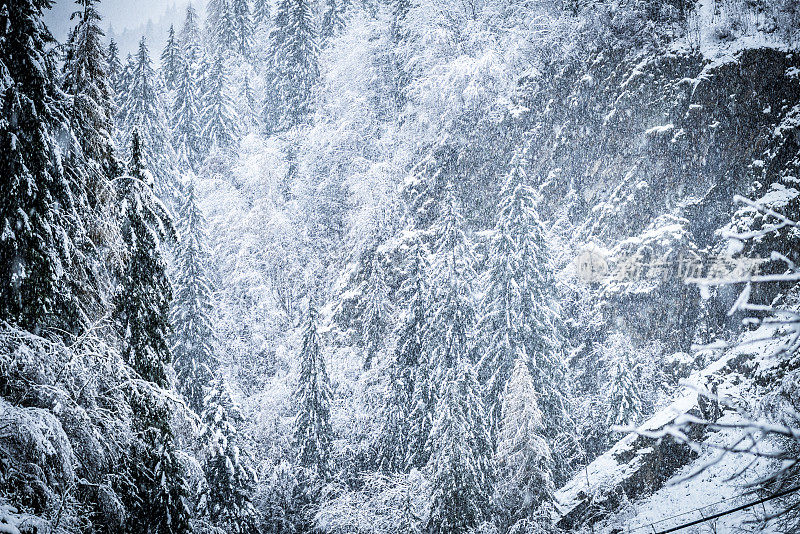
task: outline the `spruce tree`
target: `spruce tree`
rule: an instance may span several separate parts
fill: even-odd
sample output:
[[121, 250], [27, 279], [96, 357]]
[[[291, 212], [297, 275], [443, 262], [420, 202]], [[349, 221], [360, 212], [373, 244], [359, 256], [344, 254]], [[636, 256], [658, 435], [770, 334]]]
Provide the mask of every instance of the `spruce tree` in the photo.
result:
[[[528, 364], [544, 418], [545, 435], [552, 446], [566, 432], [574, 430], [569, 411], [565, 366], [561, 356], [562, 339], [558, 329], [559, 320], [555, 306], [555, 283], [543, 226], [535, 211], [536, 197], [526, 178], [526, 152], [524, 148], [515, 153], [500, 196], [497, 221], [489, 244], [485, 275], [487, 288], [482, 305], [483, 314], [479, 326], [484, 355], [480, 363], [480, 378], [485, 384], [492, 428], [496, 430], [501, 416], [501, 396], [515, 361], [521, 359]], [[569, 471], [567, 462], [555, 466], [563, 476]]]
[[313, 110], [313, 92], [319, 78], [318, 51], [317, 38], [313, 17], [313, 7], [309, 0], [281, 0], [278, 4], [273, 28], [270, 34], [270, 44], [271, 54], [267, 64], [268, 99], [265, 103], [265, 122], [270, 130], [287, 130], [304, 122]]
[[428, 415], [434, 422], [424, 453], [429, 455], [427, 468], [431, 471], [432, 507], [427, 529], [431, 533], [452, 533], [465, 532], [477, 526], [483, 519], [488, 502], [493, 473], [490, 437], [480, 388], [471, 358], [471, 330], [474, 319], [471, 285], [475, 277], [471, 247], [464, 230], [464, 223], [452, 191], [452, 184], [445, 189], [443, 214], [430, 230], [436, 242], [433, 269], [433, 306], [425, 331], [425, 351], [428, 359], [426, 371], [431, 378], [436, 402], [434, 414]]
[[242, 121], [248, 128], [258, 124], [259, 120], [257, 109], [257, 101], [251, 83], [250, 76], [246, 74], [243, 83], [241, 105], [239, 115]]
[[550, 448], [543, 436], [543, 416], [538, 406], [538, 398], [526, 360], [520, 357], [515, 362], [502, 397], [502, 418], [500, 422], [496, 458], [498, 469], [498, 482], [495, 493], [495, 504], [502, 512], [498, 522], [503, 532], [527, 532], [526, 527], [536, 523], [542, 519], [536, 517], [538, 511], [551, 509], [555, 500], [554, 494], [555, 488], [550, 474], [552, 470], [552, 456]]
[[152, 386], [134, 385], [131, 400], [137, 439], [131, 461], [131, 476], [135, 493], [129, 505], [128, 529], [139, 532], [144, 527], [149, 534], [174, 534], [190, 532], [190, 513], [186, 505], [188, 491], [184, 471], [179, 459], [170, 422], [171, 410], [163, 393], [153, 387], [164, 389], [169, 386], [167, 369], [171, 361], [168, 339], [170, 333], [169, 314], [171, 288], [166, 272], [166, 265], [161, 253], [161, 240], [172, 237], [171, 220], [153, 193], [153, 176], [144, 166], [138, 130], [132, 133], [131, 159], [127, 175], [120, 179], [123, 215], [122, 238], [128, 255], [119, 277], [119, 288], [116, 296], [114, 316], [120, 333], [123, 357], [137, 374]]
[[124, 68], [119, 53], [119, 49], [117, 43], [112, 39], [111, 39], [108, 46], [107, 54], [108, 74], [107, 78], [111, 89], [112, 100], [115, 102], [119, 102], [119, 95], [122, 90], [121, 83], [123, 70]]
[[389, 54], [391, 77], [392, 96], [396, 110], [402, 110], [406, 100], [405, 92], [410, 79], [409, 71], [401, 51], [409, 35], [407, 16], [412, 7], [410, 0], [392, 0], [391, 4], [392, 10], [392, 19], [390, 27], [390, 40], [393, 46]]
[[237, 49], [237, 37], [233, 14], [231, 6], [231, 0], [210, 0], [206, 8], [207, 15], [206, 22], [206, 33], [208, 37], [210, 45], [210, 50], [214, 56], [224, 56], [229, 52]]
[[217, 367], [214, 342], [213, 311], [212, 290], [208, 275], [210, 264], [210, 255], [207, 249], [207, 237], [204, 219], [196, 204], [193, 181], [185, 187], [185, 199], [178, 213], [179, 229], [179, 242], [176, 254], [176, 264], [175, 299], [173, 304], [172, 321], [174, 332], [172, 351], [179, 390], [187, 399], [191, 408], [199, 413], [203, 410], [204, 387], [210, 382]]
[[485, 420], [480, 388], [472, 365], [465, 356], [460, 356], [445, 373], [436, 409], [436, 418], [431, 434], [431, 440], [435, 445], [428, 466], [431, 483], [431, 509], [426, 531], [431, 534], [458, 534], [472, 531], [486, 519], [494, 473], [489, 432]]
[[138, 131], [142, 148], [142, 164], [154, 175], [156, 192], [163, 200], [173, 200], [177, 196], [173, 170], [174, 153], [168, 136], [166, 115], [157, 89], [156, 76], [145, 40], [141, 38], [126, 90], [125, 100], [120, 109], [119, 114], [123, 142], [127, 142], [131, 137], [134, 130]]
[[[430, 398], [428, 394], [430, 387], [425, 369], [424, 334], [428, 301], [426, 279], [428, 251], [419, 236], [412, 233], [402, 250], [407, 258], [403, 269], [400, 293], [405, 305], [400, 326], [397, 333], [397, 342], [390, 370], [380, 432], [377, 447], [377, 463], [379, 468], [388, 472], [404, 471], [414, 465], [415, 452], [424, 448], [430, 429], [430, 420], [416, 421], [412, 415], [431, 413], [425, 406]], [[415, 402], [419, 402], [422, 408], [415, 411]]]
[[[72, 131], [77, 142], [78, 149], [85, 160], [85, 164], [95, 167], [86, 171], [92, 174], [87, 181], [89, 195], [97, 197], [108, 192], [110, 185], [105, 181], [115, 177], [121, 172], [121, 166], [115, 155], [115, 148], [111, 133], [113, 129], [113, 90], [110, 81], [119, 74], [121, 67], [115, 44], [112, 40], [107, 53], [103, 47], [102, 41], [104, 34], [100, 27], [100, 17], [95, 6], [96, 0], [77, 0], [81, 9], [72, 16], [78, 21], [67, 44], [62, 79], [62, 88], [69, 98], [67, 113]], [[92, 201], [93, 208], [102, 201], [95, 197]]]
[[385, 258], [380, 249], [377, 236], [353, 264], [343, 291], [342, 299], [336, 310], [335, 318], [343, 330], [347, 332], [359, 348], [364, 349], [364, 369], [370, 369], [374, 359], [382, 348], [388, 335], [391, 321], [391, 305], [383, 263]]
[[332, 461], [331, 457], [332, 435], [330, 420], [330, 408], [332, 397], [332, 392], [317, 332], [317, 312], [310, 303], [303, 338], [303, 345], [300, 355], [301, 365], [298, 388], [295, 394], [297, 409], [293, 432], [295, 445], [297, 449], [297, 463], [310, 471], [312, 478], [326, 480], [332, 473]]
[[85, 274], [76, 271], [84, 266], [74, 262], [76, 251], [73, 240], [84, 232], [79, 224], [74, 193], [80, 184], [70, 183], [57, 164], [55, 132], [64, 128], [59, 110], [55, 106], [58, 96], [55, 68], [47, 49], [54, 41], [41, 20], [43, 10], [51, 6], [48, 0], [7, 0], [0, 7], [0, 178], [0, 281], [0, 318], [22, 328], [34, 331], [51, 326], [77, 331], [86, 321], [80, 300], [69, 283], [71, 275], [85, 280]]
[[122, 226], [122, 239], [128, 256], [119, 277], [119, 287], [115, 300], [115, 318], [122, 338], [124, 358], [142, 378], [162, 388], [168, 387], [167, 368], [172, 361], [168, 342], [171, 331], [169, 317], [172, 289], [166, 273], [166, 264], [161, 253], [161, 241], [174, 237], [172, 223], [163, 206], [154, 195], [152, 174], [145, 168], [141, 143], [138, 130], [133, 130], [128, 175], [120, 179], [122, 204], [121, 210], [124, 215]]
[[70, 281], [93, 309], [92, 315], [102, 314], [102, 300], [110, 285], [101, 251], [112, 246], [113, 236], [116, 232], [112, 210], [114, 206], [111, 181], [121, 173], [121, 165], [116, 156], [112, 137], [113, 117], [112, 89], [109, 84], [109, 66], [106, 60], [106, 52], [102, 44], [103, 33], [100, 27], [100, 17], [96, 9], [94, 0], [78, 0], [81, 9], [72, 16], [77, 22], [65, 47], [66, 51], [62, 79], [62, 90], [67, 99], [64, 113], [71, 131], [71, 142], [64, 158], [63, 168], [73, 187], [72, 195], [84, 230], [77, 245], [87, 266], [87, 278], [82, 281], [73, 276]]
[[206, 91], [203, 97], [203, 108], [201, 116], [201, 125], [202, 138], [206, 144], [205, 149], [207, 150], [215, 146], [224, 150], [232, 148], [237, 136], [237, 126], [234, 111], [233, 101], [227, 91], [227, 80], [222, 56], [217, 56], [211, 67], [206, 83]]
[[170, 25], [167, 42], [161, 56], [161, 67], [162, 77], [167, 89], [174, 89], [181, 72], [184, 61], [182, 57], [181, 48], [175, 33], [174, 26]]
[[172, 112], [172, 130], [173, 142], [179, 164], [195, 170], [201, 161], [202, 147], [201, 134], [199, 125], [200, 119], [198, 105], [198, 86], [196, 68], [192, 63], [186, 62], [182, 67], [180, 76], [177, 81], [175, 97]]
[[628, 351], [622, 350], [614, 354], [611, 361], [605, 363], [609, 366], [608, 381], [604, 393], [606, 413], [605, 423], [609, 431], [613, 425], [624, 426], [631, 426], [637, 424], [642, 412], [642, 401], [641, 394], [635, 380], [635, 371], [631, 356]]
[[323, 46], [333, 37], [339, 34], [345, 25], [344, 13], [346, 4], [343, 0], [325, 0], [324, 10], [320, 30], [320, 41]]
[[255, 30], [260, 30], [268, 26], [271, 22], [271, 15], [270, 0], [254, 0], [252, 13], [253, 15], [253, 22]]
[[187, 7], [185, 21], [179, 37], [179, 42], [186, 62], [191, 63], [199, 59], [202, 51], [201, 34], [199, 19], [196, 11], [190, 3]]
[[253, 30], [253, 22], [251, 17], [249, 0], [232, 0], [231, 13], [235, 38], [235, 50], [244, 57], [249, 57], [252, 44]]
[[136, 419], [146, 419], [137, 424], [142, 445], [136, 453], [137, 458], [143, 459], [143, 464], [135, 473], [133, 481], [138, 491], [137, 501], [132, 507], [128, 519], [127, 532], [145, 532], [149, 534], [187, 534], [193, 531], [191, 523], [191, 513], [187, 505], [189, 494], [189, 489], [185, 469], [181, 462], [173, 431], [169, 423], [171, 411], [162, 400], [160, 405], [153, 398], [144, 404], [134, 404], [134, 410], [147, 411], [147, 416], [140, 416]]
[[239, 449], [237, 427], [241, 420], [241, 416], [222, 377], [218, 375], [209, 383], [203, 403], [202, 419], [203, 429], [200, 439], [204, 441], [204, 470], [207, 483], [207, 487], [200, 501], [199, 512], [213, 524], [228, 534], [248, 534], [256, 532], [255, 511], [251, 498], [256, 480], [255, 474], [251, 467], [247, 465], [247, 456]]
[[381, 255], [377, 251], [372, 257], [372, 266], [370, 270], [370, 277], [367, 281], [366, 288], [366, 305], [363, 316], [362, 344], [365, 350], [364, 368], [368, 370], [386, 343], [392, 318], [391, 302], [389, 298], [389, 289], [386, 283], [386, 274], [383, 268]]

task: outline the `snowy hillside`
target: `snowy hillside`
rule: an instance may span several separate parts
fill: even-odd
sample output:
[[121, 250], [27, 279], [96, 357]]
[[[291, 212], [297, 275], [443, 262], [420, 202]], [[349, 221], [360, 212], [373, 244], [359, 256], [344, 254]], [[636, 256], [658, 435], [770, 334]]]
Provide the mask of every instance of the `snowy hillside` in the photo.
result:
[[112, 534], [554, 534], [558, 532], [798, 532], [800, 519], [800, 5], [796, 0], [211, 0], [203, 5], [139, 3], [122, 33], [110, 32], [112, 1], [76, 0], [71, 20], [44, 0], [0, 0], [0, 534]]

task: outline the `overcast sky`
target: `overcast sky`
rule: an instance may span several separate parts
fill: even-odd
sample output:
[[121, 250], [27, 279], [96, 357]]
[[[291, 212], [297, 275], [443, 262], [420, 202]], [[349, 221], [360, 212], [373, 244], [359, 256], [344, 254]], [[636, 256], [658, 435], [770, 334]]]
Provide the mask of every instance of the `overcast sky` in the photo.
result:
[[[150, 18], [154, 22], [158, 21], [170, 6], [184, 4], [184, 0], [103, 0], [99, 3], [98, 8], [104, 20], [103, 24], [104, 30], [111, 26], [118, 33], [126, 29], [133, 29], [147, 23]], [[76, 10], [76, 4], [74, 0], [56, 0], [53, 9], [46, 16], [47, 23], [56, 37], [60, 40], [64, 39], [70, 26], [69, 18], [72, 12]], [[204, 4], [204, 0], [194, 0], [195, 7]]]

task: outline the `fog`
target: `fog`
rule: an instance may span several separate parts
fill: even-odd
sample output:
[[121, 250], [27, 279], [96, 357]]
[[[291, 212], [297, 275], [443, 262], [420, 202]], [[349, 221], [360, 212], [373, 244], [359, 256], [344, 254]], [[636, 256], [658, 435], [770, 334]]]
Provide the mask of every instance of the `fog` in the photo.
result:
[[[180, 20], [180, 15], [188, 2], [181, 0], [103, 0], [98, 3], [98, 8], [104, 19], [103, 26], [109, 35], [115, 37], [123, 51], [130, 51], [144, 33], [153, 46], [160, 46], [162, 37], [170, 23]], [[78, 8], [74, 0], [56, 0], [51, 11], [46, 14], [45, 20], [56, 38], [61, 41], [65, 40], [71, 24], [70, 16]], [[205, 0], [193, 0], [196, 7], [205, 4]]]

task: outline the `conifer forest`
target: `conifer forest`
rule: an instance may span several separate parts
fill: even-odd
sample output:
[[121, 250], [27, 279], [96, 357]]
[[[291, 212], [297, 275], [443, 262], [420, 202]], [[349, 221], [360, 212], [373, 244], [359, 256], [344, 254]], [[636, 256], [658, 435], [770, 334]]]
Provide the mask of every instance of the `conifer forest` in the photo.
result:
[[0, 0], [0, 534], [613, 534], [800, 533], [800, 0], [192, 0]]

